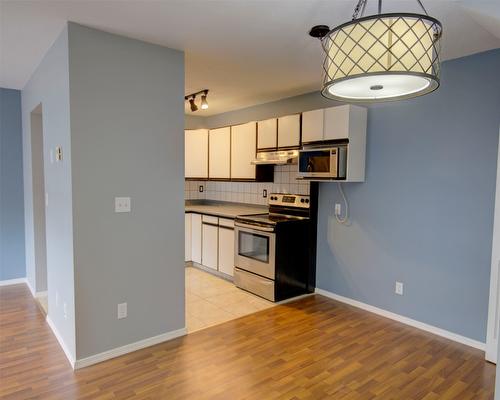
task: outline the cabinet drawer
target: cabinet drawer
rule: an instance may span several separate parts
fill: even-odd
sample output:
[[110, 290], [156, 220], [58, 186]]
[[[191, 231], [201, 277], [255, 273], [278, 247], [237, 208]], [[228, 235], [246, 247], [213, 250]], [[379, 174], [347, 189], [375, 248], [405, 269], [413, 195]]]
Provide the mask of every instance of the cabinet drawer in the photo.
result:
[[218, 217], [211, 216], [207, 215], [203, 215], [202, 217], [202, 221], [208, 223], [216, 225], [218, 225]]
[[233, 219], [219, 218], [219, 226], [227, 227], [230, 228], [234, 228], [234, 221]]

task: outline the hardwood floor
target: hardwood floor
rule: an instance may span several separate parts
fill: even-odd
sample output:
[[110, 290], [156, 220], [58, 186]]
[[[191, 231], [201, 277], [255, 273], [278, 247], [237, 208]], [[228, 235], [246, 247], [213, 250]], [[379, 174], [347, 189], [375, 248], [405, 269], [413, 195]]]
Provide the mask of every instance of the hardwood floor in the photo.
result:
[[467, 347], [317, 295], [288, 304], [275, 307], [111, 360], [73, 372], [37, 305], [24, 285], [0, 287], [0, 398], [5, 399], [250, 399], [399, 399], [493, 399], [495, 367], [484, 361], [482, 352]]

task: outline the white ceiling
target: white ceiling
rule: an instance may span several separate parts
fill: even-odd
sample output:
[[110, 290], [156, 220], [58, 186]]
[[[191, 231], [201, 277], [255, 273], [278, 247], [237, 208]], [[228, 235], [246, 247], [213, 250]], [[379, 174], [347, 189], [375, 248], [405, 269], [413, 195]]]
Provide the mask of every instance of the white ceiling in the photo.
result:
[[[0, 87], [22, 88], [46, 52], [68, 20], [111, 32], [182, 50], [186, 52], [186, 94], [206, 88], [210, 89], [208, 110], [200, 110], [192, 115], [205, 116], [317, 90], [320, 84], [322, 56], [319, 42], [306, 35], [311, 26], [318, 24], [333, 26], [350, 19], [356, 0], [230, 0], [97, 1], [85, 0], [47, 1], [0, 0]], [[442, 56], [445, 60], [500, 47], [500, 0], [483, 1], [479, 0], [425, 0], [424, 4], [430, 14], [442, 21], [444, 28]], [[387, 1], [383, 3], [385, 11], [402, 11], [419, 12], [416, 0]], [[376, 0], [368, 0], [367, 13], [374, 12]]]

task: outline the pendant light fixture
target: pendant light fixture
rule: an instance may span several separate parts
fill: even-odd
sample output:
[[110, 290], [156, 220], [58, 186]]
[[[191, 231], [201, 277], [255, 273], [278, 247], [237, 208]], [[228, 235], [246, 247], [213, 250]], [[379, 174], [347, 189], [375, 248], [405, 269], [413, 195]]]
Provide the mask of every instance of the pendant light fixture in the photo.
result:
[[209, 91], [208, 89], [204, 89], [204, 90], [199, 91], [185, 96], [185, 100], [189, 102], [191, 111], [194, 112], [198, 110], [198, 107], [195, 102], [196, 96], [201, 94], [201, 109], [206, 110], [204, 109], [208, 109], [208, 105], [207, 96]]
[[323, 66], [324, 76], [322, 95], [330, 99], [349, 102], [377, 102], [406, 99], [424, 95], [439, 88], [440, 60], [440, 39], [442, 35], [442, 25], [437, 19], [430, 17], [420, 0], [416, 0], [425, 14], [401, 13], [382, 13], [382, 1], [378, 0], [378, 15], [363, 16], [367, 0], [359, 0], [351, 20], [330, 30], [327, 25], [319, 25], [312, 28], [309, 34], [320, 39], [325, 55]]

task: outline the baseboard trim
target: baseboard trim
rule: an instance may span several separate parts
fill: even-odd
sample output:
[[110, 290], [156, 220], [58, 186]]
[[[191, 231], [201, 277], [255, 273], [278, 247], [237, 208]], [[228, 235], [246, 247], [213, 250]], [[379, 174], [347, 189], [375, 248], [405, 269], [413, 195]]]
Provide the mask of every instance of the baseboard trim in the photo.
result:
[[33, 298], [37, 297], [36, 296], [36, 293], [34, 289], [31, 285], [28, 279], [26, 279], [26, 284], [28, 287], [31, 293]]
[[129, 353], [167, 341], [186, 335], [186, 327], [178, 330], [172, 331], [142, 340], [110, 350], [88, 357], [76, 360], [74, 368], [76, 370], [114, 358]]
[[24, 276], [23, 278], [19, 278], [6, 280], [0, 280], [0, 286], [6, 286], [27, 283], [27, 280]]
[[389, 311], [343, 296], [321, 289], [316, 288], [316, 293], [335, 300], [379, 315], [396, 321], [422, 330], [442, 337], [483, 351], [485, 350], [485, 343], [442, 329]]
[[36, 298], [44, 297], [48, 296], [48, 291], [39, 291], [41, 292], [36, 292], [34, 296]]
[[69, 351], [64, 341], [57, 328], [49, 316], [48, 314], [46, 317], [46, 321], [53, 333], [71, 365], [72, 368], [75, 369], [75, 360], [74, 358]]

